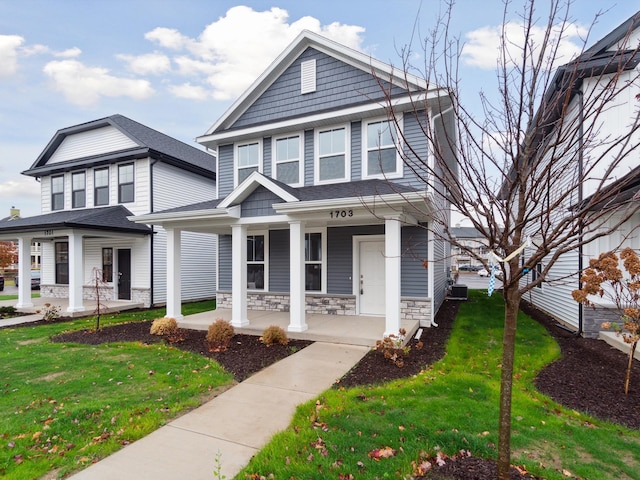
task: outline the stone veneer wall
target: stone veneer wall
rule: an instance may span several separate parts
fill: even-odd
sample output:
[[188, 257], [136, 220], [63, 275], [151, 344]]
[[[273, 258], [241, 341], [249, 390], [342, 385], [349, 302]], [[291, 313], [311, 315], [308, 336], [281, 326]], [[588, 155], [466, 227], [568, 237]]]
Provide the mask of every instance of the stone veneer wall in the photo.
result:
[[[594, 309], [590, 307], [585, 307], [583, 315], [583, 336], [586, 338], [598, 338], [600, 331], [604, 330], [601, 325], [604, 322], [609, 322], [617, 324], [622, 327], [623, 322], [621, 319], [622, 312], [615, 308], [598, 308]], [[612, 328], [608, 331], [614, 331]]]
[[[41, 297], [46, 298], [68, 298], [69, 294], [69, 290], [67, 285], [41, 285], [40, 292]], [[147, 288], [131, 288], [131, 301], [134, 303], [141, 303], [146, 308], [151, 307], [151, 291]], [[114, 297], [114, 292], [113, 287], [104, 286], [100, 288], [103, 301], [118, 300]], [[95, 300], [96, 296], [95, 287], [85, 285], [83, 288], [83, 299], [90, 300]]]
[[420, 320], [420, 326], [425, 327], [431, 326], [430, 318], [432, 305], [432, 300], [425, 298], [405, 297], [401, 299], [401, 319], [408, 320]]

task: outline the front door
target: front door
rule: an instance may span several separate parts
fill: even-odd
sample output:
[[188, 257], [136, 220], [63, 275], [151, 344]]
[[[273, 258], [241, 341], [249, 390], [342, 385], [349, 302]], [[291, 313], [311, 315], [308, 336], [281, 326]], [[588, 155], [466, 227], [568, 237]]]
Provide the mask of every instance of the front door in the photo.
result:
[[369, 315], [381, 315], [385, 313], [385, 300], [386, 296], [385, 285], [385, 241], [365, 241], [359, 243], [359, 307], [360, 314]]
[[118, 265], [118, 299], [127, 300], [131, 299], [131, 249], [119, 249], [117, 257]]

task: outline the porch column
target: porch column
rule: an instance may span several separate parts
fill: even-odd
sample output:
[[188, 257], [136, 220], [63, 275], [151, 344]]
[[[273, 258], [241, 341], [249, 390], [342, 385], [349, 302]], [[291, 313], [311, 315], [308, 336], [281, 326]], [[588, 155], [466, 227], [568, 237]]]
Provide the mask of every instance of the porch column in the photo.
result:
[[235, 327], [245, 327], [249, 325], [247, 313], [247, 225], [232, 225], [232, 317], [231, 324]]
[[178, 320], [184, 319], [181, 310], [181, 229], [166, 228], [167, 240], [166, 251], [167, 265], [167, 269], [166, 316]]
[[305, 223], [301, 221], [290, 222], [290, 323], [288, 327], [288, 331], [297, 332], [302, 332], [308, 329], [305, 317], [305, 273], [304, 269], [305, 239]]
[[385, 331], [384, 335], [398, 334], [400, 328], [401, 312], [400, 302], [401, 298], [401, 222], [399, 216], [385, 217], [385, 266], [386, 314]]
[[31, 297], [31, 276], [30, 272], [31, 268], [30, 250], [32, 241], [32, 237], [18, 237], [18, 274], [19, 278], [18, 295], [18, 303], [16, 304], [16, 308], [26, 308], [33, 307], [33, 303]]
[[68, 288], [69, 292], [67, 313], [77, 312], [81, 312], [85, 310], [83, 303], [83, 237], [77, 234], [71, 233], [68, 238], [68, 245], [69, 249], [68, 253], [69, 283]]

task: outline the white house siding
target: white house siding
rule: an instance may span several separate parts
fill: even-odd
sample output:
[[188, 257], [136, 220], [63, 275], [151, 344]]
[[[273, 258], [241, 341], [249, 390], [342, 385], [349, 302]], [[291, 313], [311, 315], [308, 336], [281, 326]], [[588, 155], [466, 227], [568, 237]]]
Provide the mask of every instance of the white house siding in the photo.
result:
[[58, 147], [47, 163], [50, 164], [102, 154], [124, 150], [138, 146], [136, 143], [113, 126], [106, 126], [104, 127], [82, 132], [67, 136]]

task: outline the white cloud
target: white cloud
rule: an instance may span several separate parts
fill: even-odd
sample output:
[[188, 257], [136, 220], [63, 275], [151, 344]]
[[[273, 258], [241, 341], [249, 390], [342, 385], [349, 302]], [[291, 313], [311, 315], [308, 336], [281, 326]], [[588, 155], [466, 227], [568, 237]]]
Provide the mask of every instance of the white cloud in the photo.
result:
[[171, 70], [171, 62], [168, 56], [161, 53], [156, 52], [137, 56], [121, 54], [116, 57], [128, 63], [129, 69], [133, 72], [140, 75], [146, 75], [150, 74], [155, 75], [161, 74]]
[[[495, 69], [499, 63], [502, 27], [484, 27], [473, 31], [466, 34], [467, 42], [463, 47], [462, 58], [465, 64], [483, 69]], [[586, 38], [587, 30], [576, 24], [559, 25], [553, 27], [551, 36], [547, 41], [547, 53], [553, 50], [552, 45], [559, 43], [559, 47], [554, 59], [549, 59], [553, 63], [547, 67], [556, 67], [569, 61], [582, 51], [582, 39]], [[525, 43], [525, 25], [519, 22], [509, 22], [503, 26], [506, 35], [507, 55], [517, 63], [522, 57], [522, 50]], [[540, 50], [545, 39], [545, 28], [533, 26], [529, 34], [529, 43], [533, 47], [534, 57], [540, 54]]]
[[16, 73], [18, 66], [17, 58], [18, 56], [18, 48], [24, 43], [24, 38], [16, 35], [0, 35], [0, 77], [7, 77]]
[[170, 86], [169, 90], [175, 97], [193, 100], [204, 100], [211, 97], [209, 90], [201, 86], [195, 85], [188, 83], [183, 83], [185, 84]]
[[[173, 29], [165, 28], [157, 28], [147, 33], [144, 37], [162, 47], [182, 54], [173, 60], [179, 66], [178, 73], [190, 78], [190, 89], [196, 83], [210, 91], [209, 97], [222, 100], [237, 97], [253, 82], [302, 30], [306, 29], [326, 36], [355, 49], [361, 49], [363, 27], [334, 23], [324, 26], [316, 18], [306, 16], [290, 24], [287, 10], [275, 7], [265, 11], [256, 11], [246, 6], [236, 6], [228, 10], [225, 15], [207, 26], [197, 38], [190, 38]], [[181, 88], [175, 87], [172, 91], [181, 92]]]
[[76, 60], [64, 60], [62, 61], [53, 61], [46, 64], [43, 70], [52, 80], [55, 89], [63, 93], [66, 99], [72, 103], [82, 106], [89, 106], [98, 103], [101, 97], [127, 97], [137, 100], [143, 100], [155, 93], [149, 82], [145, 80], [116, 77], [109, 74], [108, 68], [90, 67]]
[[[18, 198], [22, 200], [26, 197], [31, 200], [38, 198], [39, 200], [40, 192], [40, 185], [36, 182], [34, 178], [28, 177], [17, 177], [13, 179], [6, 179], [0, 183], [0, 198], [7, 199], [14, 199]], [[0, 218], [5, 213], [9, 212], [0, 212]]]
[[55, 52], [52, 54], [56, 57], [65, 58], [75, 58], [79, 56], [82, 52], [82, 51], [79, 47], [74, 47], [60, 52]]

